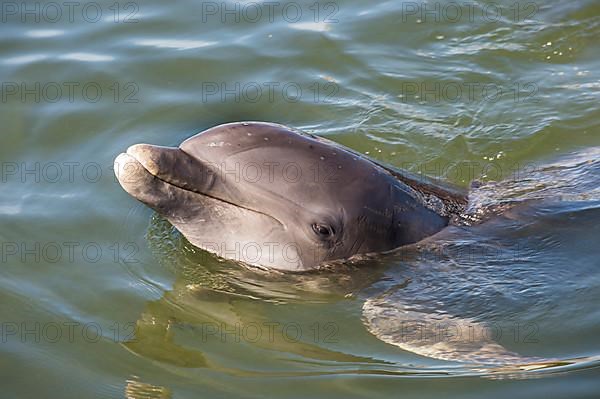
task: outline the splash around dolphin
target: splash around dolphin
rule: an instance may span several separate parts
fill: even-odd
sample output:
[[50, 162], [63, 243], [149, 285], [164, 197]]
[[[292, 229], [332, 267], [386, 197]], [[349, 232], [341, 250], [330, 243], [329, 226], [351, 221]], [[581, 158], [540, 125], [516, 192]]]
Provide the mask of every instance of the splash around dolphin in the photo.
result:
[[383, 165], [336, 143], [277, 124], [260, 122], [240, 122], [216, 126], [187, 139], [177, 148], [140, 144], [132, 145], [115, 159], [115, 171], [119, 182], [125, 191], [163, 216], [194, 245], [224, 258], [264, 268], [297, 271], [311, 270], [329, 262], [347, 259], [355, 256], [385, 252], [419, 241], [442, 230], [463, 210], [467, 203], [465, 193]]

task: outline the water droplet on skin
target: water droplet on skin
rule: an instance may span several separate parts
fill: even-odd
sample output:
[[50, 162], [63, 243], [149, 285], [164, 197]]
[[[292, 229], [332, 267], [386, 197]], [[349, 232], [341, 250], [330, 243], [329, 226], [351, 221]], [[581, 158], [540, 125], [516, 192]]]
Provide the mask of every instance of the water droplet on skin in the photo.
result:
[[325, 160], [325, 157], [321, 156], [320, 159], [321, 160]]
[[248, 136], [252, 136], [252, 133], [247, 133]]
[[339, 169], [342, 169], [342, 165], [337, 165], [338, 170]]
[[264, 141], [269, 141], [269, 138], [268, 137], [264, 137]]

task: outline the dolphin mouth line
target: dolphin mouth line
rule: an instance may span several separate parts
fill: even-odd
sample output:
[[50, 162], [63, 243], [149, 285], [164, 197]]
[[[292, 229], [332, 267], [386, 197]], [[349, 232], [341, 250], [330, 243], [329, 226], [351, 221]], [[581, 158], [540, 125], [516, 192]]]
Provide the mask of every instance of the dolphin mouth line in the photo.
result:
[[284, 229], [287, 230], [287, 227], [278, 219], [273, 216], [263, 212], [247, 207], [207, 194], [202, 192], [196, 191], [192, 189], [182, 187], [172, 182], [166, 180], [158, 176], [154, 173], [145, 167], [143, 162], [140, 161], [134, 154], [127, 151], [126, 154], [133, 158], [138, 164], [141, 167], [148, 173], [156, 179], [164, 183], [177, 188], [181, 190], [199, 195], [239, 208], [262, 215], [269, 218], [273, 220], [278, 224]]

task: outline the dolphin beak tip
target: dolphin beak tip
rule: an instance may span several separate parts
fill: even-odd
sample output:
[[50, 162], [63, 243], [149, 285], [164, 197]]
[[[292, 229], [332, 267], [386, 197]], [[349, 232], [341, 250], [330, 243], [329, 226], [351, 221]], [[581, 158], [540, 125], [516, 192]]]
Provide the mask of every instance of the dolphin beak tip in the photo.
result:
[[157, 161], [158, 154], [156, 146], [145, 144], [136, 144], [131, 146], [127, 149], [126, 154], [135, 159], [139, 163], [151, 174], [155, 176], [159, 174], [159, 169]]
[[133, 179], [134, 175], [138, 174], [140, 167], [140, 163], [136, 158], [131, 155], [127, 153], [121, 153], [115, 158], [114, 163], [114, 172], [117, 179], [121, 185], [125, 188]]

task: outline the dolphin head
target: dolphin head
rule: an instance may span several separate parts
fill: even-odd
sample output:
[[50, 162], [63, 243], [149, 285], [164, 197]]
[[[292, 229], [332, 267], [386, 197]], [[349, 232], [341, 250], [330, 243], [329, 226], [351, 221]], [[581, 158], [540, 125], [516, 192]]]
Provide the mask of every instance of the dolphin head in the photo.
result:
[[136, 144], [115, 159], [115, 169], [119, 182], [128, 193], [166, 218], [194, 245], [223, 257], [266, 268], [293, 270], [312, 269], [327, 261], [348, 258], [354, 255], [386, 251], [419, 240], [440, 230], [449, 221], [418, 202], [414, 191], [377, 164], [327, 140], [294, 131], [281, 125], [258, 122], [223, 124], [195, 135], [176, 148]]

